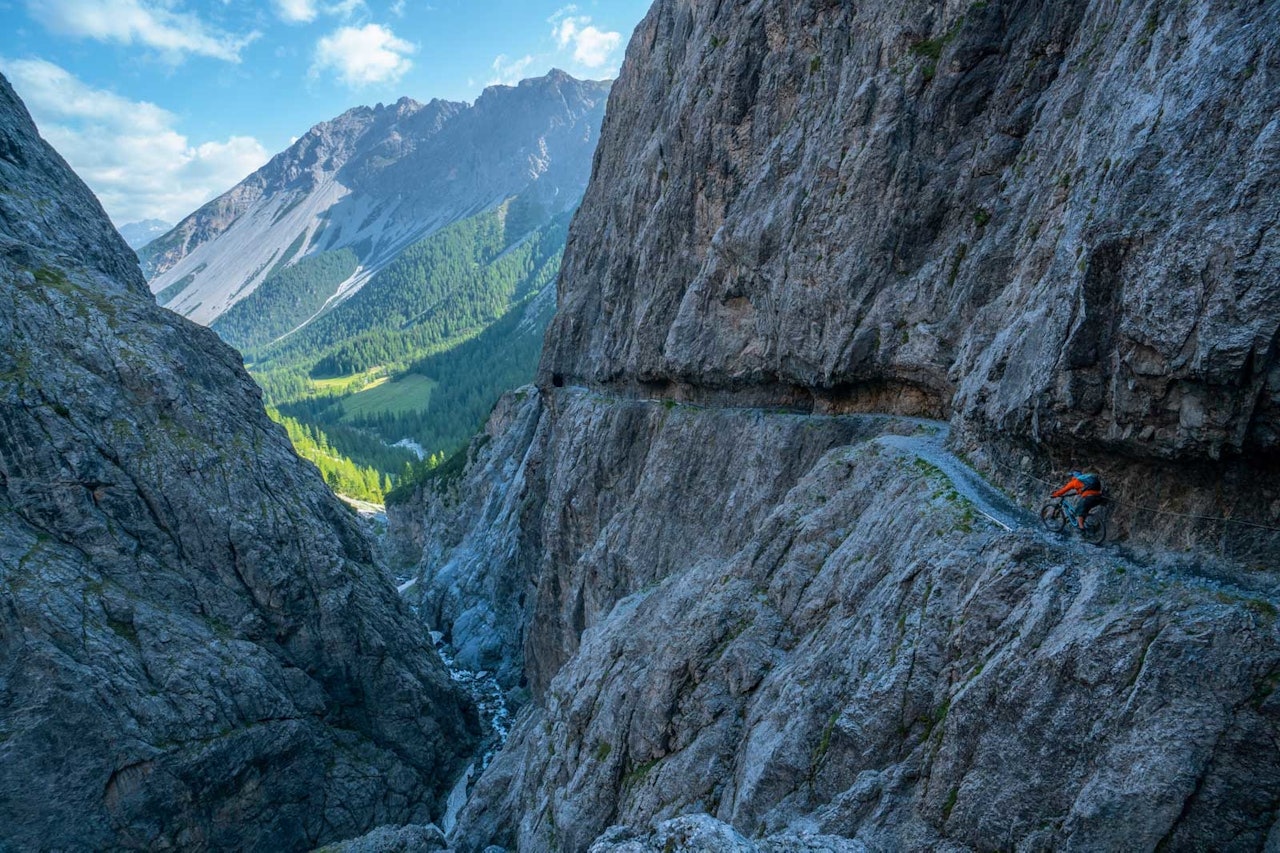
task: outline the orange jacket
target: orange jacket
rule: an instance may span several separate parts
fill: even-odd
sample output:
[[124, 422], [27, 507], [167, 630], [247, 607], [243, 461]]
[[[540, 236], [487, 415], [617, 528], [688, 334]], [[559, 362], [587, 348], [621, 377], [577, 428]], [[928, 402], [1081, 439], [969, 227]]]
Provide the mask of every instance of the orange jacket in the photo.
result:
[[1051, 497], [1056, 498], [1062, 497], [1076, 491], [1082, 497], [1098, 496], [1102, 493], [1100, 489], [1088, 489], [1080, 479], [1073, 477], [1068, 483], [1056, 491], [1052, 493]]

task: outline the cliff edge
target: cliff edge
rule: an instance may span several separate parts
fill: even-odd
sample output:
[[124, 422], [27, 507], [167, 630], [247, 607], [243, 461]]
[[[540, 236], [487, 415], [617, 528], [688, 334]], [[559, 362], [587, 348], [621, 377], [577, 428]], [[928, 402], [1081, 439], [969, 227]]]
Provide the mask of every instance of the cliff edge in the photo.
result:
[[[1142, 503], [1195, 514], [1245, 518], [1279, 527], [1280, 317], [1277, 97], [1276, 7], [1177, 7], [1159, 3], [894, 3], [770, 5], [659, 1], [636, 33], [611, 101], [593, 180], [568, 242], [557, 318], [547, 340], [541, 383], [614, 384], [687, 394], [721, 393], [819, 409], [889, 410], [956, 418], [960, 441], [1012, 489], [1026, 488], [1025, 475], [1093, 463]], [[1132, 521], [1134, 535], [1184, 534], [1187, 521], [1143, 514]], [[1013, 474], [986, 461], [1025, 455], [1026, 471]]]

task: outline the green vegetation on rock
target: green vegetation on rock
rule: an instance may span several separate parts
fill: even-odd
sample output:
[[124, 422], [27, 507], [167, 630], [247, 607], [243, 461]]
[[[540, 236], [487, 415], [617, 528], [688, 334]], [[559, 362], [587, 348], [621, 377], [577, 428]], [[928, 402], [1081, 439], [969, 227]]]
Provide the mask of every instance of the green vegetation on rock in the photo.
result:
[[324, 432], [269, 409], [268, 414], [284, 427], [298, 455], [314, 463], [326, 481], [335, 492], [353, 498], [380, 503], [391, 487], [390, 477], [370, 467], [357, 465], [337, 451], [331, 446]]
[[377, 366], [405, 365], [431, 353], [445, 350], [477, 334], [517, 304], [554, 281], [564, 243], [568, 216], [561, 216], [521, 236], [505, 227], [508, 205], [449, 226], [408, 248], [355, 295], [288, 338], [271, 347], [246, 352], [260, 370], [304, 370], [313, 378], [349, 376]]

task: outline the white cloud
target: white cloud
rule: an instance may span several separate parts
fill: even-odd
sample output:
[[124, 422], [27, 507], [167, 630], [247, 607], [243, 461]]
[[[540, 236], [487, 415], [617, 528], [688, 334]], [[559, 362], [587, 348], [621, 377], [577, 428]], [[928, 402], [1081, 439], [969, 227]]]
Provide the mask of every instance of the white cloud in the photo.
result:
[[548, 18], [548, 23], [557, 24], [565, 18], [577, 12], [578, 7], [573, 4], [569, 4], [560, 8]]
[[319, 15], [318, 5], [312, 0], [275, 0], [274, 5], [278, 16], [284, 21], [290, 23], [304, 23], [312, 21]]
[[571, 16], [576, 7], [568, 6], [559, 11], [549, 20], [554, 26], [553, 33], [561, 50], [572, 48], [574, 59], [586, 67], [596, 69], [608, 64], [613, 53], [621, 43], [622, 37], [620, 32], [605, 32], [592, 25], [590, 16]]
[[498, 55], [491, 64], [494, 75], [487, 85], [514, 85], [524, 78], [527, 70], [536, 61], [533, 56], [528, 55], [516, 60], [510, 60], [506, 55]]
[[314, 0], [273, 0], [272, 4], [278, 17], [286, 23], [297, 24], [313, 22], [320, 14], [336, 16], [346, 19], [365, 6], [364, 0], [336, 0], [332, 3], [322, 4]]
[[8, 77], [34, 117], [41, 132], [93, 190], [114, 222], [120, 225], [150, 217], [175, 222], [244, 178], [268, 160], [268, 151], [253, 137], [233, 136], [222, 142], [192, 143], [174, 128], [177, 117], [154, 104], [129, 100], [114, 93], [89, 86], [60, 67], [43, 60], [0, 61], [0, 70]]
[[348, 86], [357, 87], [371, 84], [395, 82], [413, 66], [408, 56], [417, 50], [416, 45], [395, 36], [390, 29], [372, 23], [360, 28], [344, 27], [318, 41], [312, 70], [313, 76], [326, 69], [333, 69]]
[[[566, 62], [563, 54], [569, 54], [574, 62], [564, 64], [572, 70], [576, 63], [578, 75], [616, 74], [617, 66], [614, 56], [622, 42], [621, 33], [604, 31], [593, 25], [591, 17], [577, 14], [578, 6], [570, 4], [562, 7], [546, 20], [552, 27], [551, 34], [556, 46], [555, 50], [514, 59], [504, 54], [497, 56], [491, 64], [492, 74], [487, 85], [513, 85], [528, 76], [531, 67], [546, 64]], [[468, 87], [474, 87], [474, 81], [468, 80]]]
[[258, 34], [235, 35], [218, 30], [195, 15], [175, 10], [172, 3], [141, 0], [27, 0], [27, 7], [31, 16], [52, 32], [62, 35], [126, 44], [139, 44], [158, 50], [172, 61], [178, 61], [186, 54], [196, 54], [233, 62], [240, 62], [240, 53]]

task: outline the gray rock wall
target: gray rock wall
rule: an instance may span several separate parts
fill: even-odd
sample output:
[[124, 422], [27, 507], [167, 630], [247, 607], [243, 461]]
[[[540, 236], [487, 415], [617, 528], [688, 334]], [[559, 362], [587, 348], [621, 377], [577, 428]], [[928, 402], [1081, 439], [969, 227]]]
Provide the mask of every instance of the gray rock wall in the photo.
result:
[[6, 80], [0, 82], [0, 848], [80, 850], [130, 848], [292, 850], [359, 833], [384, 823], [429, 822], [479, 736], [476, 716], [382, 573], [351, 512], [332, 495], [314, 467], [296, 458], [282, 430], [266, 418], [257, 389], [233, 352], [212, 333], [155, 306], [134, 259], [90, 193], [42, 140]]
[[[681, 408], [553, 391], [539, 406], [552, 421], [542, 459], [557, 458], [548, 475], [582, 479], [582, 492], [550, 491], [539, 524], [548, 557], [531, 576], [526, 669], [534, 680], [554, 675], [522, 713], [506, 747], [478, 782], [453, 841], [461, 851], [498, 843], [517, 850], [587, 850], [612, 824], [644, 829], [680, 814], [708, 813], [747, 838], [790, 833], [846, 837], [874, 849], [1258, 849], [1280, 838], [1280, 631], [1274, 586], [1251, 574], [1211, 578], [1196, 561], [1165, 556], [1143, 560], [1026, 530], [1004, 531], [977, 513], [942, 472], [875, 434], [913, 431], [912, 422]], [[594, 480], [592, 459], [608, 459], [630, 498], [601, 525], [587, 493], [607, 504], [613, 489]], [[649, 502], [657, 494], [697, 495], [685, 516]], [[602, 432], [595, 426], [625, 419], [639, 430]], [[706, 469], [728, 459], [732, 477], [718, 479]], [[742, 514], [727, 536], [719, 513]], [[486, 571], [520, 565], [494, 556]], [[652, 440], [641, 425], [663, 423]], [[539, 637], [557, 651], [541, 655]], [[770, 471], [771, 488], [754, 480]]]
[[[1275, 472], [1280, 391], [1280, 282], [1277, 278], [1277, 130], [1280, 11], [1274, 4], [1069, 3], [1029, 2], [716, 3], [662, 0], [638, 29], [611, 100], [594, 178], [568, 244], [558, 312], [542, 363], [542, 381], [679, 383], [857, 403], [871, 391], [892, 387], [917, 400], [918, 411], [954, 413], [968, 443], [1013, 445], [1067, 465], [1111, 465], [1136, 490], [1168, 486], [1170, 505], [1195, 506], [1197, 490], [1177, 488], [1177, 468], [1124, 471], [1118, 460], [1240, 460]], [[1218, 512], [1280, 522], [1273, 475], [1254, 490], [1220, 494]]]
[[[610, 101], [592, 181], [572, 229], [535, 397], [501, 408], [449, 499], [402, 512], [424, 545], [423, 592], [439, 625], [467, 641], [497, 631], [487, 653], [533, 689], [507, 746], [478, 781], [453, 841], [463, 851], [498, 843], [521, 850], [678, 849], [698, 836], [712, 849], [805, 849], [806, 838], [843, 837], [849, 849], [1262, 849], [1280, 844], [1276, 541], [1180, 516], [1119, 516], [1121, 533], [1158, 543], [1152, 550], [1095, 549], [989, 524], [939, 470], [876, 433], [915, 429], [913, 422], [849, 417], [869, 411], [951, 418], [957, 448], [1023, 498], [1042, 495], [1063, 467], [1099, 467], [1126, 502], [1280, 526], [1277, 484], [1280, 294], [1275, 243], [1280, 9], [1273, 4], [1106, 2], [723, 3], [659, 0], [636, 32]], [[1232, 567], [1195, 556], [1208, 543], [1249, 562]]]
[[[576, 651], [581, 633], [605, 618], [619, 599], [656, 584], [678, 568], [736, 551], [782, 496], [823, 452], [893, 425], [859, 418], [811, 419], [778, 410], [710, 409], [670, 402], [653, 403], [578, 391], [562, 392], [525, 389], [500, 403], [484, 434], [486, 438], [461, 484], [431, 489], [417, 499], [427, 510], [418, 590], [432, 626], [447, 632], [464, 666], [498, 670], [505, 687], [526, 686], [540, 699], [554, 674]], [[394, 534], [405, 540], [417, 509], [393, 511]]]

